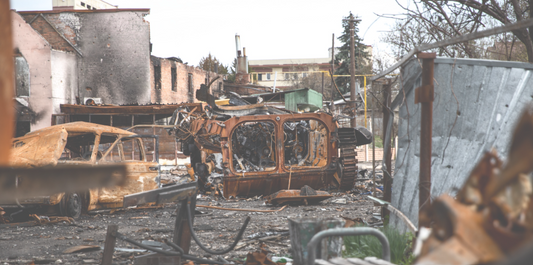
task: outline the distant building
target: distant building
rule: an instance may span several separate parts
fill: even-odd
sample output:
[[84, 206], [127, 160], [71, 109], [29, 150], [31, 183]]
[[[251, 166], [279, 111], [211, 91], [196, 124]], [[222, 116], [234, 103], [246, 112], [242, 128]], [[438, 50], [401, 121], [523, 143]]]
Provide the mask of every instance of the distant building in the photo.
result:
[[104, 1], [100, 0], [52, 0], [53, 10], [89, 10], [112, 9], [118, 9], [118, 6], [110, 4]]
[[[330, 75], [327, 73], [331, 68], [331, 49], [330, 47], [328, 57], [320, 58], [296, 59], [282, 59], [260, 60], [249, 60], [250, 73], [252, 82], [258, 85], [272, 87], [274, 86], [274, 79], [276, 82], [276, 88], [282, 89], [292, 87], [304, 78], [316, 73], [326, 72], [328, 77]], [[370, 59], [364, 62], [367, 64], [372, 62], [372, 46], [368, 45], [366, 50], [369, 54]], [[338, 53], [338, 48], [335, 49], [335, 54]]]

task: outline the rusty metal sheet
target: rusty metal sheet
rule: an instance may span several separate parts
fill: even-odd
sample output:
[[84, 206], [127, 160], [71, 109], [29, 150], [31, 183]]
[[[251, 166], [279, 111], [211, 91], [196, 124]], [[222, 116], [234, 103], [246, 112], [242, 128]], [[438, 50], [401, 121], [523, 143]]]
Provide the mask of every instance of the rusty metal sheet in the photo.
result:
[[267, 198], [267, 202], [273, 204], [277, 205], [289, 203], [300, 203], [311, 204], [315, 204], [326, 199], [333, 197], [334, 196], [324, 191], [314, 191], [317, 193], [313, 195], [302, 195], [300, 190], [281, 190], [271, 195]]

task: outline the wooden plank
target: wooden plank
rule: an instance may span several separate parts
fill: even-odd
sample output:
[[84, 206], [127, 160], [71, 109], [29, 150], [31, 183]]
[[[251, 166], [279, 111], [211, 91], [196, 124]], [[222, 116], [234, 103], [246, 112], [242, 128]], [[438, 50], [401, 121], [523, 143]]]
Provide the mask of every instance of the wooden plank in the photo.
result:
[[111, 265], [116, 241], [115, 233], [118, 232], [118, 225], [113, 224], [108, 226], [105, 242], [103, 255], [102, 258], [102, 265]]

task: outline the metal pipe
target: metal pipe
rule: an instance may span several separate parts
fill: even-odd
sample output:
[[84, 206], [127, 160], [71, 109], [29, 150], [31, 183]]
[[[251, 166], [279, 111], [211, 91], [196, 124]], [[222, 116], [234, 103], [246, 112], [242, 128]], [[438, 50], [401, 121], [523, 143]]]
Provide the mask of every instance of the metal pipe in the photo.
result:
[[[371, 194], [375, 196], [376, 191], [376, 176], [375, 172], [376, 168], [375, 161], [375, 140], [373, 140], [372, 143], [372, 168], [373, 188]], [[375, 101], [377, 101], [377, 100], [373, 98], [372, 103], [372, 123], [371, 121], [372, 133], [374, 135], [376, 135], [375, 130]], [[372, 87], [375, 88], [376, 86], [374, 85], [378, 82], [374, 82]]]
[[161, 254], [171, 256], [180, 256], [184, 259], [193, 260], [191, 261], [196, 261], [202, 264], [204, 263], [209, 264], [224, 264], [226, 263], [216, 261], [208, 260], [189, 255], [180, 253], [179, 252], [169, 251], [164, 250], [149, 246], [135, 241], [125, 236], [118, 232], [117, 232], [112, 235], [119, 239], [127, 242], [133, 245]]
[[[432, 142], [433, 94], [434, 60], [436, 57], [436, 53], [418, 53], [418, 58], [422, 59], [422, 86], [417, 89], [415, 103], [421, 103], [421, 120], [420, 143], [420, 159], [419, 182], [419, 212], [423, 211], [424, 208], [429, 206], [431, 198], [431, 160]], [[429, 227], [429, 223], [425, 223], [424, 218], [419, 218], [419, 227]]]
[[388, 240], [384, 234], [380, 231], [374, 228], [362, 227], [357, 227], [355, 228], [338, 228], [325, 230], [318, 233], [313, 236], [307, 245], [307, 251], [308, 255], [307, 260], [307, 265], [314, 265], [315, 263], [316, 254], [315, 252], [318, 246], [323, 239], [327, 237], [338, 236], [350, 236], [371, 235], [377, 237], [382, 245], [382, 258], [386, 261], [390, 261], [391, 256], [390, 251], [390, 246]]
[[[383, 142], [388, 141], [390, 142], [390, 139], [386, 139], [389, 121], [390, 119], [390, 114], [388, 110], [391, 104], [391, 90], [392, 84], [389, 79], [382, 89], [383, 101], [382, 108], [383, 120], [382, 124], [383, 128], [382, 136]], [[383, 199], [388, 202], [391, 202], [391, 192], [392, 179], [389, 174], [384, 174], [383, 189]], [[390, 174], [391, 164], [391, 155], [390, 144], [386, 146], [383, 145], [384, 149], [383, 154], [383, 160], [386, 167]], [[383, 220], [388, 220], [389, 212], [386, 208], [382, 208], [382, 216]]]
[[[331, 60], [331, 75], [333, 75], [334, 71], [335, 71], [334, 66], [334, 49], [335, 51], [334, 42], [334, 32], [332, 35], [332, 43]], [[331, 85], [331, 90], [330, 99], [333, 105], [334, 100], [333, 98], [334, 90], [333, 92], [334, 86], [333, 81]], [[333, 77], [334, 76], [332, 76], [332, 80], [334, 80]]]
[[367, 84], [366, 75], [364, 75], [364, 108], [365, 124], [365, 129], [367, 126]]
[[219, 250], [213, 250], [209, 249], [202, 244], [196, 234], [193, 227], [192, 217], [192, 213], [191, 209], [190, 204], [187, 204], [187, 221], [188, 219], [190, 233], [192, 237], [199, 247], [203, 250], [210, 254], [215, 255], [221, 255], [229, 252], [233, 250], [242, 237], [243, 234], [250, 220], [250, 218], [248, 215], [244, 222], [232, 245], [230, 245], [227, 249]]

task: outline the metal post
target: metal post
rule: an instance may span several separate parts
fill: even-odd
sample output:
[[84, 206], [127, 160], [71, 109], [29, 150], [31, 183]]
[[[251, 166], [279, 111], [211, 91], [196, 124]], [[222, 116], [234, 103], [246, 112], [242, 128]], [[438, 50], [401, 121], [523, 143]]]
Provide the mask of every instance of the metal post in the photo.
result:
[[[382, 123], [383, 125], [383, 131], [382, 138], [384, 142], [387, 138], [386, 137], [387, 131], [387, 127], [391, 115], [389, 111], [391, 104], [391, 83], [389, 79], [385, 85], [384, 85], [382, 90], [383, 98], [382, 111], [383, 115], [383, 119]], [[384, 200], [391, 203], [391, 192], [392, 180], [388, 175], [392, 175], [391, 170], [391, 146], [383, 144], [384, 149], [383, 154], [387, 154], [384, 158], [386, 169], [389, 174], [383, 174]], [[389, 215], [389, 211], [383, 206], [382, 217], [385, 221]], [[385, 150], [386, 147], [389, 150]], [[390, 129], [392, 130], [392, 126]]]
[[356, 106], [355, 99], [356, 101], [355, 88], [355, 55], [354, 32], [354, 20], [352, 15], [351, 14], [349, 24], [350, 22], [350, 76], [351, 74], [350, 81], [350, 96], [352, 116], [351, 123], [351, 127], [354, 128], [356, 127]]
[[[376, 184], [376, 176], [375, 171], [376, 167], [375, 162], [375, 140], [373, 140], [372, 143], [372, 165], [373, 185], [373, 189], [371, 193], [374, 197], [375, 196]], [[371, 124], [372, 130], [372, 134], [375, 135], [375, 100], [372, 96], [372, 119]], [[376, 82], [375, 81], [373, 87], [375, 87]]]
[[[334, 42], [334, 34], [332, 34], [332, 44], [331, 61], [331, 70], [332, 76], [335, 72], [334, 65], [334, 55], [335, 51]], [[330, 99], [333, 104], [334, 86], [333, 81], [331, 84]]]
[[365, 124], [365, 128], [367, 128], [367, 85], [366, 74], [364, 77], [364, 114]]
[[324, 72], [322, 72], [322, 95], [325, 99], [324, 94]]
[[[436, 57], [436, 53], [419, 53], [417, 58], [422, 59], [422, 86], [416, 89], [415, 94], [415, 104], [421, 103], [421, 121], [420, 144], [420, 160], [419, 183], [419, 212], [420, 212], [431, 204], [431, 161], [432, 139], [432, 117], [434, 94], [434, 88], [433, 84], [434, 74], [434, 60]], [[423, 218], [419, 218], [419, 227], [429, 227], [429, 223]]]
[[11, 139], [14, 134], [14, 130], [13, 107], [12, 103], [13, 97], [14, 79], [13, 81], [14, 73], [13, 48], [10, 2], [9, 0], [0, 0], [0, 37], [0, 63], [0, 124], [2, 124], [2, 130], [0, 130], [0, 165], [8, 166], [11, 146]]

